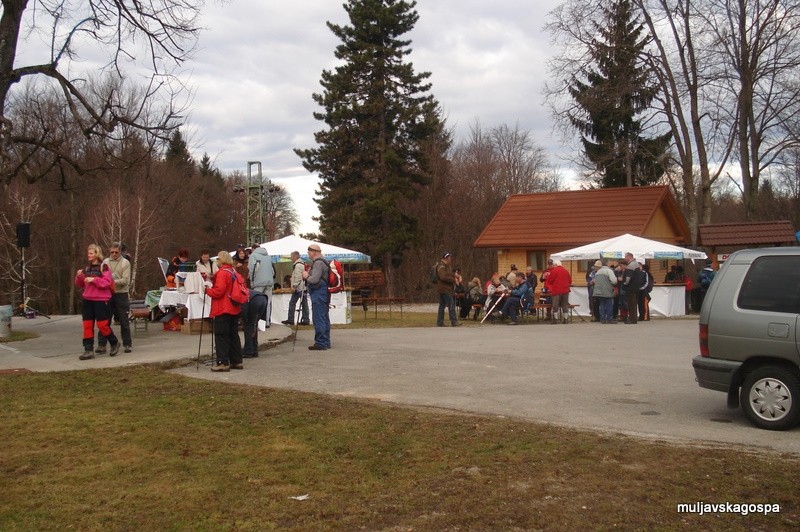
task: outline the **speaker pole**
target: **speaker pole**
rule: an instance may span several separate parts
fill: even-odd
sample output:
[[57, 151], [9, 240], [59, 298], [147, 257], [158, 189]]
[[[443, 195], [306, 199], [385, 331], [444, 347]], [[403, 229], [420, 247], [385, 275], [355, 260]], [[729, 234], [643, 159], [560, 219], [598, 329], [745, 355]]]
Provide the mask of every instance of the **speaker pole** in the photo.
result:
[[22, 303], [20, 307], [24, 317], [26, 314], [27, 301], [26, 298], [26, 278], [25, 267], [25, 247], [20, 247], [21, 255], [21, 287], [20, 291], [22, 299]]

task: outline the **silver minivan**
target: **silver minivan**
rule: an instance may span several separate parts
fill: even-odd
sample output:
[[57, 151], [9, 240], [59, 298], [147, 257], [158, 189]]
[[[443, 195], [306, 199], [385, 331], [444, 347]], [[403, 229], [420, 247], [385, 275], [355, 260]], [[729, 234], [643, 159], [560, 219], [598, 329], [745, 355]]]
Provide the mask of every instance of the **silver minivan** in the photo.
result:
[[729, 408], [741, 406], [748, 419], [758, 427], [773, 430], [785, 430], [794, 427], [800, 418], [800, 283], [800, 247], [744, 249], [732, 254], [716, 274], [707, 292], [702, 306], [699, 324], [700, 354], [692, 360], [698, 384], [702, 387], [727, 392]]

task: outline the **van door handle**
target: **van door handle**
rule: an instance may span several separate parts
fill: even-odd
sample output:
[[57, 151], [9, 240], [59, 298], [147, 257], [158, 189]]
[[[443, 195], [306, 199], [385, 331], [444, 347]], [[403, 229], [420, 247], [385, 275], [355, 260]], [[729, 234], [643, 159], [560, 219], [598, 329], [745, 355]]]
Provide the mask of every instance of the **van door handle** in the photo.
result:
[[782, 323], [768, 323], [768, 336], [772, 337], [783, 338], [789, 338], [789, 325]]

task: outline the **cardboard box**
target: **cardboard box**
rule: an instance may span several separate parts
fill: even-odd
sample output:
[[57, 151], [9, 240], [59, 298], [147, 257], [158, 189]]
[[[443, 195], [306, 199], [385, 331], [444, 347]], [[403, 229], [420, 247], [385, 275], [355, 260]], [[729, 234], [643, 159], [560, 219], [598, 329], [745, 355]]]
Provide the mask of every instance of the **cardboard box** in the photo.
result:
[[188, 334], [199, 334], [201, 331], [201, 326], [203, 334], [212, 334], [212, 323], [210, 320], [194, 319], [190, 320], [186, 319], [181, 327], [181, 332]]

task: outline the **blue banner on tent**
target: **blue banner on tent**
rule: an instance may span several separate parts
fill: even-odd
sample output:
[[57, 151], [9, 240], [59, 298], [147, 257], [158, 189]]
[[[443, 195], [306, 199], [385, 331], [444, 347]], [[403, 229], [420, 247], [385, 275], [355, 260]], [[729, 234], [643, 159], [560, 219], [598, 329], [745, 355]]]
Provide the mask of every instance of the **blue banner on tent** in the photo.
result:
[[671, 259], [680, 260], [684, 259], [684, 254], [681, 252], [653, 252], [653, 258], [663, 260]]

